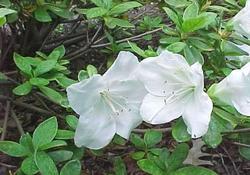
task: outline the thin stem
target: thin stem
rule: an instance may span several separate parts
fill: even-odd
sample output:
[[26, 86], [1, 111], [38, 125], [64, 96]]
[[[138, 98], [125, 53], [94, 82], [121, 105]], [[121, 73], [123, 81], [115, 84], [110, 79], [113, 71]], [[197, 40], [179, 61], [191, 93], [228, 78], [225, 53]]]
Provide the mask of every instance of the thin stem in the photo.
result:
[[16, 115], [16, 114], [12, 108], [11, 111], [11, 115], [14, 120], [15, 120], [17, 128], [21, 136], [24, 135], [24, 131], [22, 126], [21, 123]]
[[1, 140], [4, 140], [6, 135], [7, 129], [8, 120], [9, 116], [10, 108], [10, 101], [7, 101], [6, 105], [7, 103], [5, 110], [5, 116], [4, 120], [3, 129], [1, 137]]
[[[171, 128], [156, 128], [154, 129], [155, 128], [151, 129], [150, 130], [162, 132], [169, 132], [173, 129]], [[150, 129], [135, 129], [131, 132], [140, 133], [144, 133], [148, 131]]]

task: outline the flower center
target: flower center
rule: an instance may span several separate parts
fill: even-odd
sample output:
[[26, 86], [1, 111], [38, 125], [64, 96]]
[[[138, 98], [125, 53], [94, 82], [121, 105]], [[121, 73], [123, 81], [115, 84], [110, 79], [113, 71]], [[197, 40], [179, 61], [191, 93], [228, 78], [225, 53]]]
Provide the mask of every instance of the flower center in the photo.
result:
[[111, 110], [114, 115], [114, 116], [118, 116], [123, 112], [127, 110], [129, 113], [131, 110], [131, 109], [127, 107], [126, 103], [126, 99], [121, 96], [117, 97], [113, 97], [110, 93], [108, 89], [107, 91], [104, 91], [100, 92], [100, 94], [104, 101]]

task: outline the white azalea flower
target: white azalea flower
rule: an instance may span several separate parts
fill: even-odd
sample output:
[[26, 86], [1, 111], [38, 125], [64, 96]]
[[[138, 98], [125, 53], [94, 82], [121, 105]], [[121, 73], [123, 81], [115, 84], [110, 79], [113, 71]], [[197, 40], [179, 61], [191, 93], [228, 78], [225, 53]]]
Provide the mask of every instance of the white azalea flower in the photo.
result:
[[250, 0], [247, 0], [246, 5], [246, 6], [237, 13], [233, 18], [233, 25], [236, 32], [249, 38], [250, 38]]
[[250, 116], [250, 63], [248, 63], [240, 69], [235, 70], [233, 71], [225, 78], [220, 82], [219, 83], [212, 86], [209, 91], [209, 94], [214, 97], [227, 104], [235, 107], [238, 112], [244, 115]]
[[182, 116], [187, 127], [188, 132], [195, 138], [202, 136], [207, 132], [210, 119], [210, 115], [212, 111], [212, 103], [207, 94], [203, 91], [204, 85], [204, 79], [202, 69], [200, 64], [196, 63], [190, 66], [182, 55], [172, 53], [164, 50], [158, 57], [152, 58], [148, 58], [142, 61], [137, 73], [139, 78], [144, 84], [148, 92], [148, 93], [143, 100], [140, 111], [144, 121], [153, 124], [160, 124], [169, 122], [181, 116]]
[[244, 51], [248, 53], [248, 55], [236, 56], [227, 56], [228, 60], [239, 60], [241, 63], [241, 65], [245, 65], [246, 63], [250, 62], [250, 46], [245, 44], [241, 45], [235, 45]]
[[131, 130], [138, 126], [142, 121], [142, 119], [139, 113], [139, 109], [142, 100], [146, 93], [144, 85], [133, 77], [133, 73], [138, 66], [138, 59], [131, 52], [120, 52], [117, 59], [108, 71], [103, 76], [99, 75], [95, 75], [88, 79], [72, 85], [66, 89], [70, 105], [74, 111], [80, 115], [79, 122], [76, 131], [74, 140], [76, 145], [79, 147], [84, 146], [93, 149], [99, 149], [107, 145], [111, 141], [115, 134], [117, 134], [124, 138], [128, 139], [130, 134]]

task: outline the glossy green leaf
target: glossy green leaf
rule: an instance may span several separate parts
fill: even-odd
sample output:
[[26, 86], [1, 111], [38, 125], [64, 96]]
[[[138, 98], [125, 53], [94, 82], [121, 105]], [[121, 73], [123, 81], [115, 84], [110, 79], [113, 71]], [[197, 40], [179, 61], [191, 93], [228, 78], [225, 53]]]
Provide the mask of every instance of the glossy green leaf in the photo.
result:
[[35, 162], [41, 174], [42, 175], [57, 175], [59, 174], [56, 166], [54, 162], [47, 153], [46, 153], [42, 151], [40, 153], [40, 151], [35, 153]]
[[39, 171], [38, 167], [36, 165], [34, 158], [34, 156], [30, 156], [30, 157], [25, 158], [22, 163], [21, 165], [21, 169], [25, 174], [30, 175], [37, 174]]
[[58, 147], [67, 146], [67, 143], [65, 141], [61, 140], [53, 140], [53, 141], [45, 145], [40, 147], [40, 150], [45, 150]]
[[16, 53], [14, 53], [14, 61], [17, 67], [24, 73], [30, 76], [32, 75], [31, 71], [32, 69], [30, 64], [26, 61], [25, 57], [23, 57], [20, 55]]
[[174, 125], [172, 128], [172, 135], [174, 139], [178, 142], [185, 142], [190, 140], [191, 138], [190, 134], [187, 131], [187, 127], [183, 120], [184, 119], [178, 119], [178, 120]]
[[58, 163], [70, 160], [72, 158], [73, 154], [73, 152], [66, 150], [56, 150], [58, 151], [53, 151], [48, 153], [51, 158], [52, 158], [55, 163]]
[[76, 134], [72, 131], [68, 130], [58, 130], [56, 135], [55, 138], [58, 139], [66, 140], [69, 139], [73, 139], [74, 138], [74, 134]]
[[114, 169], [115, 175], [127, 175], [127, 172], [125, 164], [121, 157], [115, 157], [113, 163], [114, 161]]
[[105, 14], [109, 11], [101, 7], [95, 7], [90, 9], [89, 8], [86, 12], [86, 15], [88, 19], [100, 17], [105, 15]]
[[30, 93], [32, 89], [32, 86], [29, 81], [26, 81], [26, 82], [14, 88], [13, 91], [14, 94], [17, 95], [21, 96], [26, 95]]
[[47, 11], [47, 10], [42, 7], [38, 7], [35, 11], [34, 13], [35, 15], [35, 19], [41, 22], [51, 22], [52, 20], [52, 19]]
[[41, 75], [48, 72], [54, 68], [56, 66], [57, 60], [45, 60], [47, 61], [42, 61], [41, 63], [37, 65], [36, 69], [34, 71], [34, 75], [37, 76]]
[[163, 175], [167, 173], [165, 172], [164, 172], [156, 165], [154, 161], [147, 159], [141, 159], [143, 160], [139, 160], [137, 163], [137, 164], [140, 168], [142, 170], [147, 173], [154, 175]]
[[4, 153], [10, 155], [8, 156], [18, 157], [22, 157], [27, 155], [28, 153], [26, 149], [21, 145], [15, 142], [11, 141], [0, 141], [0, 151]]
[[61, 175], [80, 175], [81, 173], [81, 162], [78, 160], [72, 160], [68, 162], [62, 167], [60, 174]]
[[77, 126], [78, 122], [78, 118], [76, 116], [72, 115], [67, 115], [66, 117], [66, 121], [68, 125], [69, 125], [71, 129], [75, 130]]
[[177, 170], [177, 171], [172, 174], [174, 175], [216, 175], [218, 174], [213, 171], [209, 169], [202, 167], [189, 166], [187, 167], [181, 168]]
[[149, 148], [150, 148], [154, 146], [160, 142], [161, 142], [162, 138], [162, 133], [157, 131], [149, 130], [145, 133], [144, 137], [144, 141], [148, 149]]
[[40, 86], [39, 88], [43, 94], [45, 94], [50, 99], [56, 103], [60, 104], [62, 102], [63, 98], [61, 94], [53, 89], [45, 86]]
[[45, 86], [49, 84], [49, 81], [47, 79], [41, 78], [31, 78], [29, 81], [31, 85], [38, 86]]
[[167, 51], [168, 50], [174, 53], [178, 53], [182, 51], [186, 46], [186, 43], [182, 42], [176, 42], [172, 44], [167, 47]]
[[108, 15], [115, 15], [120, 14], [126, 12], [131, 9], [142, 6], [143, 5], [135, 1], [129, 1], [131, 2], [127, 2], [121, 3], [113, 7], [108, 13]]
[[48, 119], [39, 124], [37, 128], [35, 130], [33, 134], [33, 138], [32, 141], [35, 148], [37, 149], [51, 142], [55, 137], [58, 129], [58, 125], [56, 117], [52, 117]]

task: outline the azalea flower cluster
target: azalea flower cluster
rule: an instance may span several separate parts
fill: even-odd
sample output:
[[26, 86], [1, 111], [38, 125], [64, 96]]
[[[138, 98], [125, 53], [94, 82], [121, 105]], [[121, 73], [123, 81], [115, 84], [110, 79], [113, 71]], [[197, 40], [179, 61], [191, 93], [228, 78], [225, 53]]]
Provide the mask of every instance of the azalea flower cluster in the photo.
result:
[[[213, 107], [212, 99], [216, 99], [226, 104], [234, 107], [240, 113], [244, 115], [250, 116], [250, 63], [248, 63], [239, 70], [235, 70], [218, 84], [214, 84], [209, 90], [209, 96], [204, 90], [204, 77], [201, 63], [189, 65], [185, 58], [181, 55], [167, 51], [163, 51], [159, 56], [147, 58], [140, 62], [136, 56], [129, 52], [121, 51], [114, 63], [104, 75], [94, 75], [88, 79], [82, 81], [72, 85], [67, 88], [68, 99], [71, 107], [80, 116], [75, 135], [75, 144], [79, 147], [84, 146], [93, 149], [99, 149], [108, 145], [116, 134], [126, 139], [128, 139], [132, 130], [144, 121], [151, 124], [162, 124], [170, 122], [180, 117], [182, 117], [187, 127], [187, 131], [194, 139], [202, 136], [207, 133]], [[244, 21], [250, 18], [250, 0], [248, 0], [245, 8], [240, 11], [233, 19], [235, 31], [244, 36], [250, 37], [250, 23]]]
[[[201, 137], [207, 132], [210, 120], [213, 105], [211, 99], [204, 91], [204, 78], [201, 64], [198, 62], [190, 66], [183, 56], [166, 51], [163, 51], [159, 56], [145, 59], [139, 63], [137, 57], [131, 53], [122, 51], [119, 55], [117, 59], [107, 72], [103, 76], [99, 75], [95, 75], [78, 83], [72, 85], [67, 88], [67, 92], [70, 105], [80, 117], [77, 129], [75, 135], [75, 144], [80, 147], [83, 146], [93, 149], [99, 149], [110, 143], [115, 133], [128, 140], [131, 131], [143, 121], [153, 124], [161, 124], [169, 122], [182, 116], [184, 121], [187, 126], [187, 130], [193, 138]], [[213, 96], [219, 97], [221, 101], [233, 106], [241, 113], [245, 115], [250, 115], [250, 62], [240, 70], [236, 70], [218, 84], [213, 87]]]

